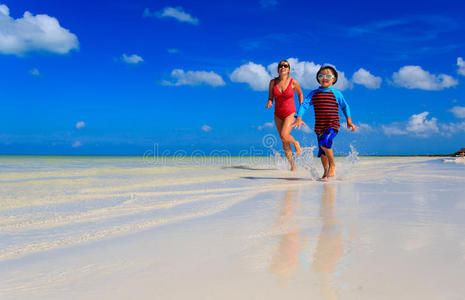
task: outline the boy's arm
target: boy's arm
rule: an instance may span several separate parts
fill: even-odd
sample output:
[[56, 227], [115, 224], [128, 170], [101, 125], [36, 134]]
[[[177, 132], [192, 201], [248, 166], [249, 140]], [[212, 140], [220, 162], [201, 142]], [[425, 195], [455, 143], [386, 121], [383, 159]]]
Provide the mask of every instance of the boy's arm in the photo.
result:
[[299, 117], [301, 118], [306, 111], [312, 104], [312, 97], [315, 91], [312, 91], [307, 95], [302, 103], [301, 103], [297, 112], [295, 115], [295, 117]]
[[351, 114], [349, 106], [346, 101], [343, 95], [340, 91], [336, 90], [333, 90], [334, 93], [339, 106], [343, 112], [346, 119], [351, 118]]
[[354, 132], [358, 127], [353, 124], [352, 121], [351, 114], [349, 106], [341, 92], [337, 90], [333, 90], [334, 94], [335, 93], [337, 101], [342, 110], [347, 121], [347, 130], [351, 130]]
[[352, 132], [355, 132], [358, 127], [352, 123], [352, 121], [351, 117], [348, 117], [347, 120], [347, 130], [352, 130]]
[[300, 105], [298, 110], [295, 116], [296, 119], [292, 125], [295, 129], [296, 128], [300, 129], [301, 125], [306, 126], [306, 124], [302, 121], [302, 117], [303, 115], [306, 111], [312, 104], [312, 97], [315, 91], [313, 91], [309, 93]]

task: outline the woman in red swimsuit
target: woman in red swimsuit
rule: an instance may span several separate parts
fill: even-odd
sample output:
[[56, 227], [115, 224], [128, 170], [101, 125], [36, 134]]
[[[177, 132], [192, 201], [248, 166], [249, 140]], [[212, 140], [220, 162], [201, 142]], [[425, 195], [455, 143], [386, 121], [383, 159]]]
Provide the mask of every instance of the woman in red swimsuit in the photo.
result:
[[294, 91], [297, 92], [299, 98], [299, 102], [302, 103], [304, 99], [299, 83], [294, 79], [289, 77], [290, 69], [289, 61], [283, 60], [278, 65], [278, 72], [279, 76], [271, 80], [269, 86], [269, 94], [268, 101], [266, 108], [273, 107], [273, 97], [276, 103], [275, 108], [275, 116], [274, 118], [276, 126], [283, 144], [283, 149], [291, 165], [291, 171], [295, 171], [295, 164], [292, 157], [292, 150], [290, 144], [294, 145], [297, 154], [300, 155], [301, 151], [300, 145], [290, 134], [294, 120], [295, 120], [294, 115], [296, 111], [294, 100]]

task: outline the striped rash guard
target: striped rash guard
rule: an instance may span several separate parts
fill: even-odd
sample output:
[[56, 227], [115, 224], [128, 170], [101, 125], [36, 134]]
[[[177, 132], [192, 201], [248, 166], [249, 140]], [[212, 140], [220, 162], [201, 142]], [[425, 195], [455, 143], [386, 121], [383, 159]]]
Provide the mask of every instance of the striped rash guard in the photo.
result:
[[332, 128], [338, 131], [340, 126], [339, 117], [339, 108], [340, 106], [346, 118], [351, 117], [350, 110], [348, 105], [340, 91], [333, 88], [332, 86], [328, 88], [318, 88], [309, 93], [299, 108], [295, 116], [300, 116], [301, 118], [308, 108], [312, 105], [314, 106], [315, 118], [315, 127], [314, 129], [315, 133], [320, 134], [326, 131], [327, 129]]

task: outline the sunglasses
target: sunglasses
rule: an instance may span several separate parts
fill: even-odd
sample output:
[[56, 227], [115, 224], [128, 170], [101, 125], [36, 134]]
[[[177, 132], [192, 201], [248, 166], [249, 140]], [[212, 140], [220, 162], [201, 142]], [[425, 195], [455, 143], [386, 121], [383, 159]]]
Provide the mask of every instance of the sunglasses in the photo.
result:
[[331, 74], [325, 74], [327, 75], [319, 74], [318, 77], [318, 79], [324, 79], [322, 78], [331, 79], [335, 77], [335, 76]]
[[277, 67], [279, 68], [289, 68], [289, 65], [287, 64], [282, 64]]

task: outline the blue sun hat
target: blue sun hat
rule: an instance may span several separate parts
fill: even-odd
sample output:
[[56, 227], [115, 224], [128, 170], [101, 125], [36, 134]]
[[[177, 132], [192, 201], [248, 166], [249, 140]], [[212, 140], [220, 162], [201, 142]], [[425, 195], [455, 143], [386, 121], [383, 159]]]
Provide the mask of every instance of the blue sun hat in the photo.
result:
[[318, 74], [324, 69], [331, 69], [335, 77], [334, 85], [337, 81], [338, 77], [338, 73], [335, 67], [336, 66], [334, 66], [330, 64], [326, 63], [324, 64], [323, 64], [316, 74], [316, 78], [317, 82], [319, 82], [318, 78]]

